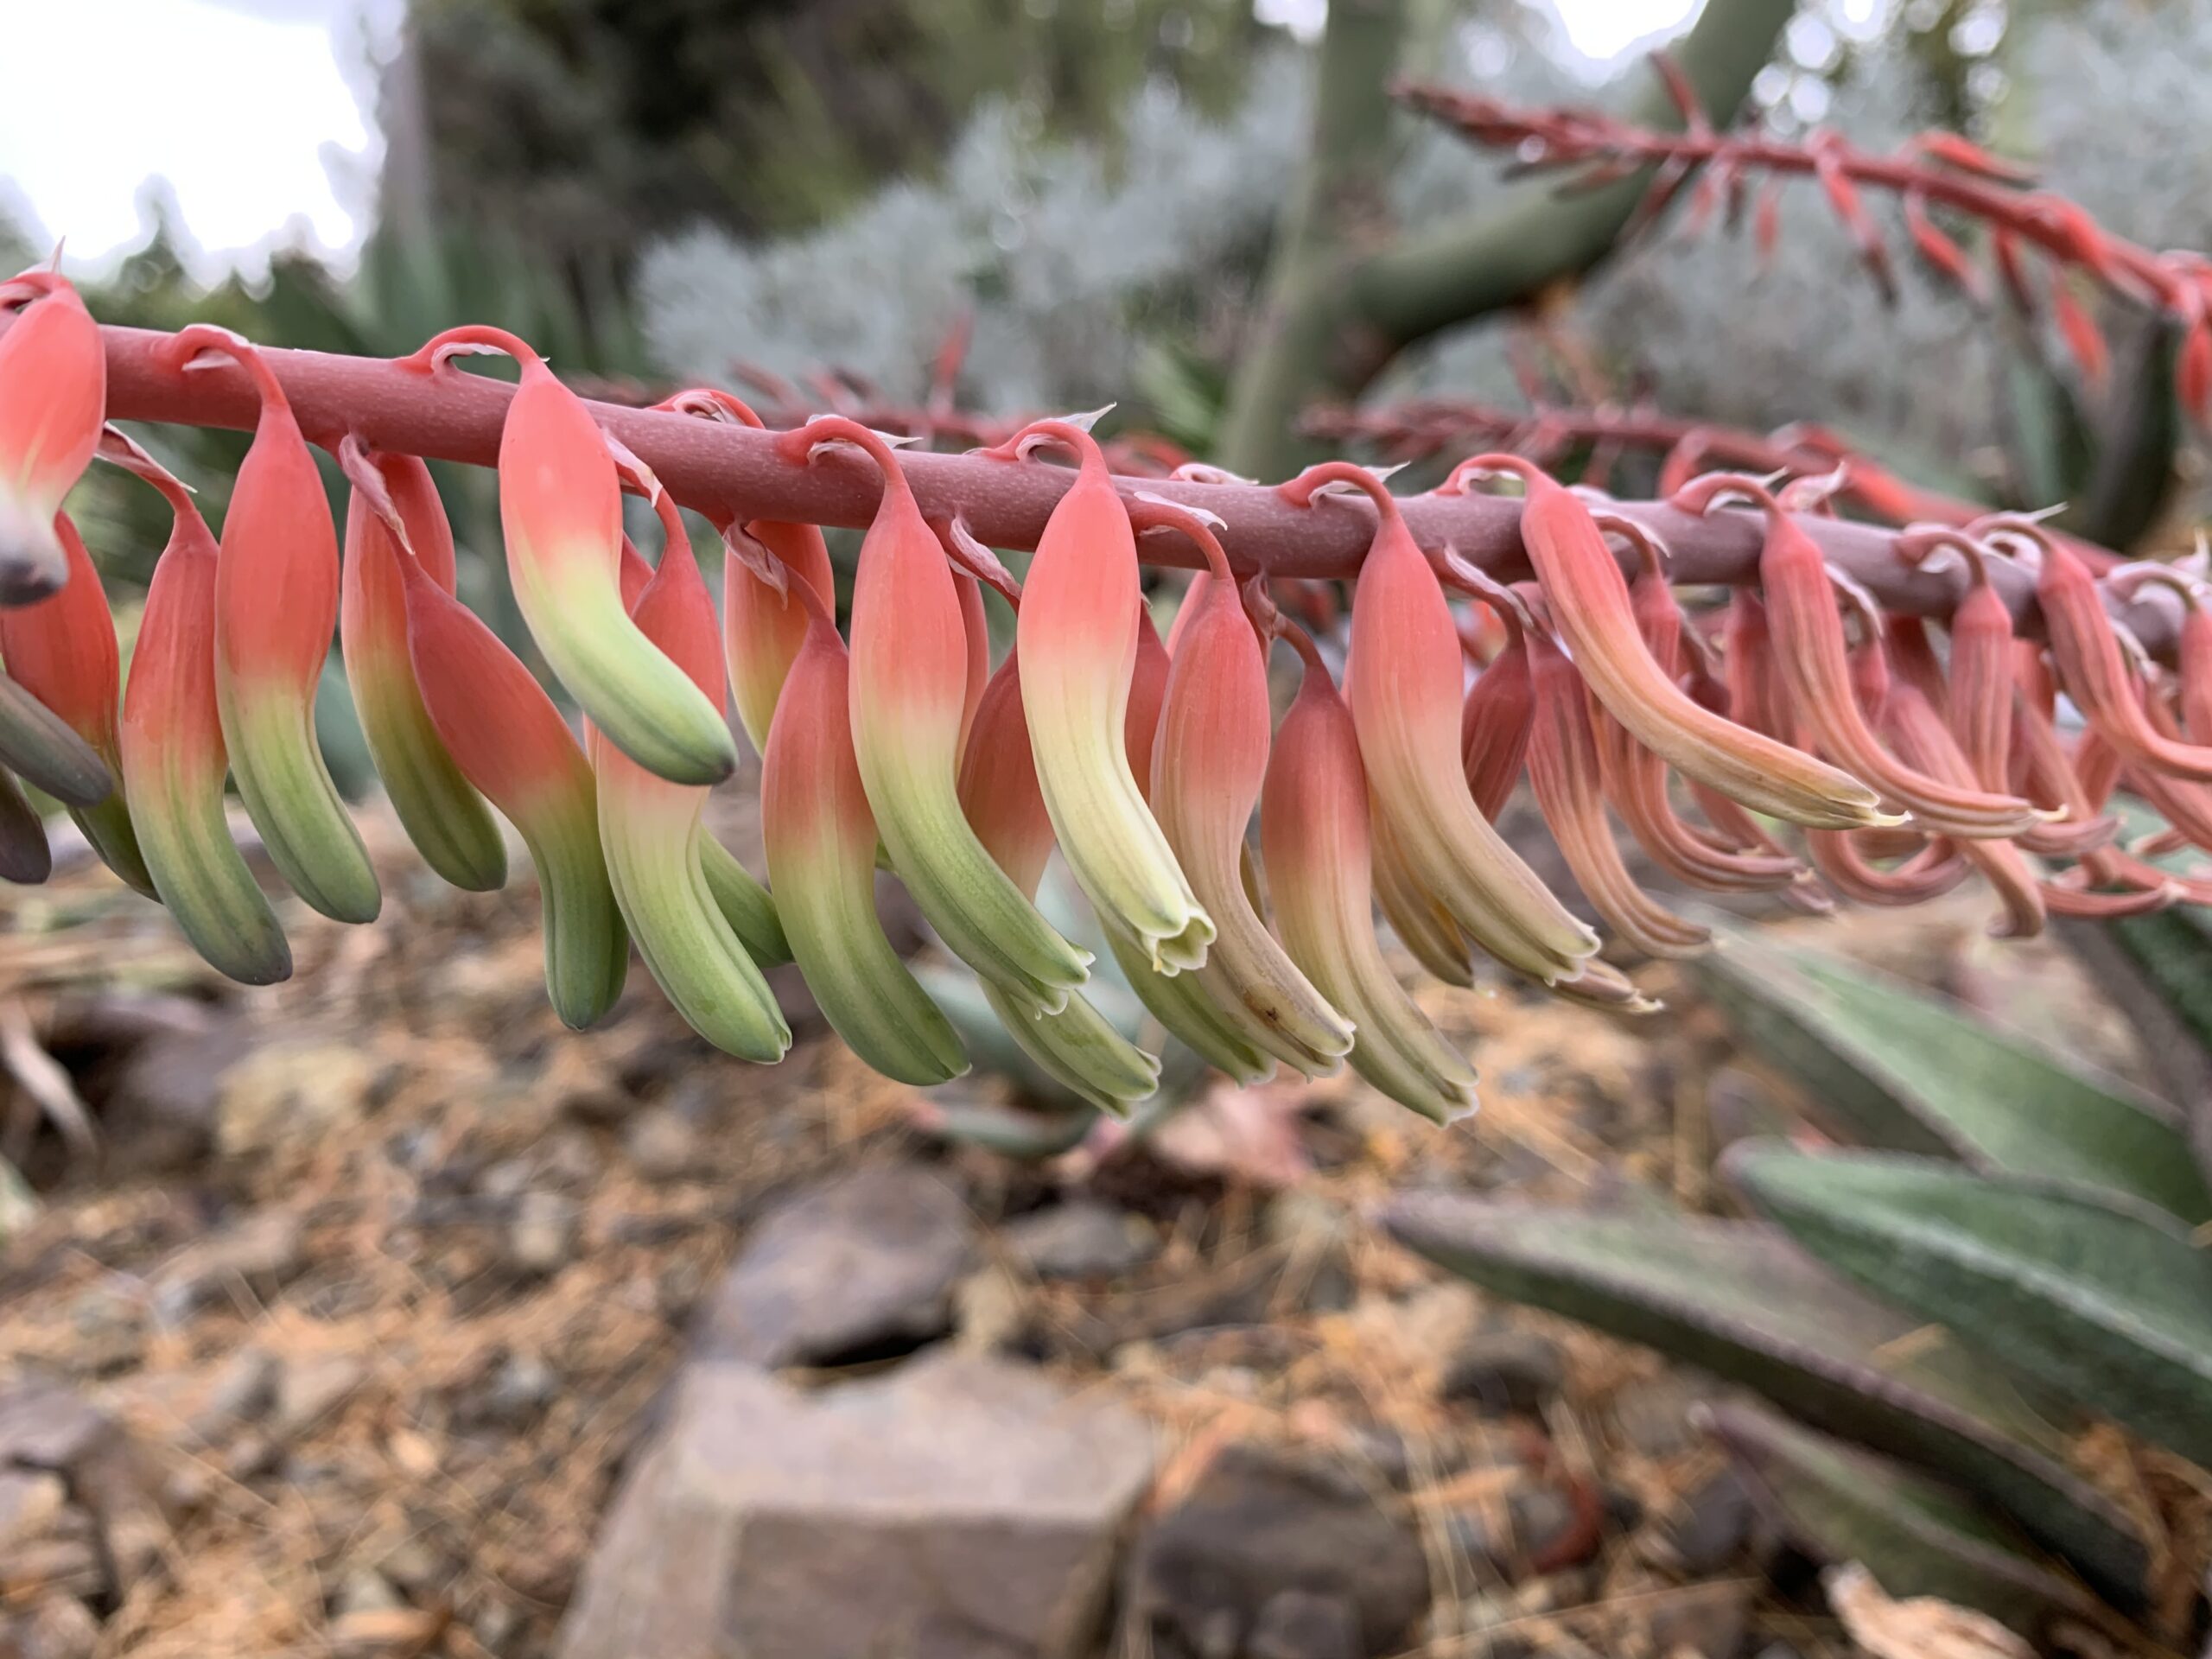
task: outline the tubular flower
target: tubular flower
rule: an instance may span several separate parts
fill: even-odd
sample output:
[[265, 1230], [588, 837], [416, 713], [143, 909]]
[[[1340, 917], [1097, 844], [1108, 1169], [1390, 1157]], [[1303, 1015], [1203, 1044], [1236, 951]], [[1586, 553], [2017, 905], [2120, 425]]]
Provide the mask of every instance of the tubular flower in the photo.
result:
[[1702, 514], [1724, 495], [1747, 496], [1765, 509], [1769, 521], [1759, 563], [1760, 583], [1774, 639], [1773, 659], [1787, 688], [1793, 715], [1817, 747], [1908, 809], [1923, 825], [1936, 833], [1973, 838], [2015, 836], [2037, 821], [2034, 808], [2015, 798], [1929, 779], [1892, 755], [1877, 737], [1852, 694], [1846, 644], [1827, 563], [1818, 546], [1759, 483], [1732, 475], [1718, 474], [1698, 480], [1675, 498], [1676, 506]]
[[[11, 676], [29, 695], [61, 718], [99, 756], [111, 773], [120, 773], [118, 718], [120, 683], [120, 658], [114, 621], [101, 580], [71, 518], [60, 512], [54, 523], [67, 563], [67, 578], [59, 590], [27, 605], [0, 609], [0, 649]], [[149, 897], [156, 893], [127, 807], [127, 789], [117, 787], [95, 804], [70, 807], [71, 815], [104, 863], [131, 887]]]
[[99, 330], [73, 285], [54, 271], [34, 270], [0, 285], [0, 310], [23, 308], [0, 342], [0, 605], [19, 605], [58, 590], [67, 578], [67, 560], [55, 521], [65, 498], [89, 465], [99, 442], [106, 397], [105, 357]]
[[[725, 543], [723, 594], [723, 650], [734, 703], [756, 752], [764, 753], [780, 689], [807, 636], [805, 608], [788, 591], [791, 576], [809, 582], [818, 594], [834, 594], [834, 575], [822, 531], [814, 524], [753, 519], [741, 525], [717, 524]], [[723, 390], [702, 387], [677, 393], [656, 407], [760, 429], [764, 423], [747, 403]], [[747, 539], [766, 551], [765, 562], [747, 547]]]
[[134, 645], [118, 733], [120, 768], [139, 842], [156, 892], [199, 954], [220, 972], [245, 984], [270, 984], [289, 978], [293, 960], [277, 918], [230, 835], [224, 802], [228, 764], [220, 722], [214, 652], [218, 545], [184, 487], [120, 435], [110, 433], [101, 452], [160, 491], [174, 516], [172, 536], [154, 569]]
[[40, 814], [13, 776], [0, 771], [0, 879], [16, 884], [35, 885], [47, 881], [53, 869], [52, 852]]
[[[1033, 898], [1054, 843], [1052, 825], [1043, 797], [1027, 727], [1018, 640], [980, 698], [960, 774], [960, 802], [980, 841], [1024, 894]], [[1077, 991], [1059, 1014], [1039, 1014], [1015, 1006], [1001, 988], [984, 980], [982, 988], [1005, 1029], [1045, 1071], [1091, 1104], [1118, 1116], [1156, 1091], [1160, 1076], [1158, 1059], [1131, 1044]]]
[[[707, 786], [671, 782], [649, 771], [609, 741], [595, 748], [598, 830], [614, 899], [651, 974], [689, 1025], [714, 1046], [745, 1059], [772, 1064], [791, 1047], [791, 1033], [759, 968], [727, 920], [707, 885], [700, 853]], [[641, 477], [664, 534], [661, 562], [635, 601], [632, 618], [648, 642], [680, 666], [710, 702], [721, 701], [723, 673], [714, 609], [676, 505], [649, 473]]]
[[1373, 849], [1373, 880], [1377, 904], [1400, 942], [1423, 969], [1444, 982], [1464, 988], [1471, 988], [1476, 982], [1469, 944], [1459, 925], [1432, 894], [1423, 888], [1398, 847], [1388, 819], [1370, 787], [1370, 827]]
[[1202, 966], [1217, 928], [1197, 899], [1128, 764], [1124, 730], [1136, 652], [1141, 592], [1134, 530], [1097, 444], [1085, 429], [1065, 421], [1039, 421], [1026, 427], [989, 454], [1013, 459], [1046, 443], [1072, 448], [1081, 460], [1077, 476], [1051, 513], [1026, 579], [1016, 633], [1028, 664], [1020, 683], [1040, 786], [1064, 858], [1093, 907], [1138, 939], [1156, 970], [1170, 974]]
[[[1212, 1065], [1236, 1081], [1248, 1084], [1266, 1080], [1275, 1070], [1275, 1061], [1251, 1044], [1192, 973], [1164, 974], [1154, 968], [1144, 944], [1116, 923], [1102, 918], [1102, 927], [1116, 960], [1141, 1003], [1166, 1029]], [[1153, 754], [1172, 661], [1142, 600], [1138, 601], [1137, 648], [1124, 724], [1125, 751], [1129, 766], [1149, 807], [1152, 796]]]
[[1652, 956], [1679, 958], [1700, 955], [1711, 945], [1711, 931], [1673, 914], [1638, 888], [1624, 864], [1605, 816], [1600, 785], [1600, 766], [1591, 724], [1583, 675], [1551, 639], [1540, 631], [1527, 640], [1536, 715], [1528, 763], [1530, 779], [1543, 817], [1591, 906], [1631, 945]]
[[381, 891], [364, 845], [332, 781], [314, 732], [315, 700], [338, 616], [340, 554], [321, 478], [280, 384], [257, 350], [226, 330], [195, 324], [174, 338], [178, 365], [188, 370], [222, 359], [241, 363], [252, 378], [261, 404], [255, 437], [235, 480], [219, 547], [214, 648], [219, 706], [232, 777], [273, 864], [304, 902], [333, 919], [359, 924], [373, 920], [380, 910]]
[[1477, 1077], [1473, 1068], [1434, 1028], [1391, 974], [1381, 952], [1373, 922], [1370, 823], [1366, 780], [1352, 717], [1311, 637], [1293, 624], [1278, 625], [1304, 661], [1304, 681], [1276, 735], [1261, 798], [1261, 833], [1263, 860], [1275, 880], [1277, 923], [1288, 953], [1330, 1001], [1348, 1014], [1356, 1031], [1349, 1063], [1359, 1075], [1387, 1095], [1440, 1123], [1475, 1109]]
[[414, 456], [372, 453], [349, 435], [340, 445], [340, 464], [353, 486], [346, 521], [340, 605], [340, 634], [346, 677], [370, 757], [410, 842], [438, 875], [464, 891], [494, 891], [504, 885], [508, 869], [505, 842], [487, 805], [454, 766], [424, 708], [407, 644], [407, 611], [401, 559], [412, 557], [445, 593], [454, 592], [455, 571], [452, 532], [426, 464]]
[[90, 806], [106, 799], [115, 782], [99, 753], [59, 716], [24, 690], [12, 677], [0, 671], [0, 761], [31, 784], [69, 806]]
[[2045, 810], [2063, 814], [2056, 821], [2041, 824], [2018, 837], [2024, 849], [2046, 856], [2077, 856], [2109, 843], [2119, 831], [2119, 820], [2101, 815], [2101, 798], [2087, 786], [2049, 715], [2037, 701], [2015, 683], [2012, 691], [2009, 772], [2026, 796]]
[[1054, 931], [982, 847], [961, 812], [957, 787], [957, 760], [969, 682], [969, 651], [957, 588], [945, 555], [918, 510], [890, 445], [880, 435], [842, 416], [822, 416], [778, 439], [784, 458], [803, 464], [820, 446], [839, 442], [857, 445], [876, 462], [883, 479], [883, 497], [861, 550], [851, 612], [850, 714], [854, 751], [882, 841], [922, 912], [954, 954], [1025, 1006], [1057, 1013], [1085, 976], [1088, 957]]
[[1665, 1005], [1640, 991], [1619, 969], [1601, 960], [1593, 960], [1580, 980], [1552, 988], [1554, 995], [1603, 1012], [1640, 1015], [1657, 1012]]
[[1212, 579], [1174, 652], [1153, 757], [1153, 800], [1166, 837], [1219, 932], [1199, 976], [1200, 983], [1252, 1045], [1309, 1076], [1333, 1075], [1353, 1045], [1354, 1030], [1267, 931], [1245, 887], [1241, 861], [1246, 830], [1261, 795], [1268, 765], [1271, 721], [1265, 658], [1219, 543], [1208, 525], [1180, 508], [1147, 505], [1157, 522], [1173, 523], [1205, 550]]
[[2178, 741], [2158, 730], [2148, 719], [2131, 684], [2133, 677], [2113, 623], [2093, 577], [2074, 552], [2030, 520], [2001, 517], [1981, 520], [1973, 529], [2028, 543], [2038, 561], [2037, 592], [2060, 678], [2087, 721], [2122, 759], [2139, 766], [2202, 783], [2212, 781], [2212, 748]]
[[1494, 822], [1506, 804], [1522, 772], [1533, 728], [1535, 711], [1527, 650], [1518, 627], [1513, 627], [1503, 648], [1476, 677], [1463, 702], [1460, 735], [1463, 767], [1474, 805], [1484, 818]]
[[2190, 740], [2201, 744], [2212, 736], [2212, 611], [2202, 580], [2172, 566], [2153, 563], [2126, 565], [2112, 575], [2113, 586], [2131, 598], [2145, 582], [2167, 588], [2180, 601], [2181, 617], [2176, 655], [2178, 665], [2177, 689], [2184, 728]]
[[1433, 896], [1463, 933], [1505, 964], [1543, 983], [1573, 979], [1598, 946], [1595, 936], [1571, 916], [1481, 816], [1465, 787], [1458, 741], [1463, 678], [1461, 646], [1442, 588], [1382, 486], [1370, 474], [1345, 463], [1327, 463], [1279, 487], [1294, 505], [1310, 505], [1324, 486], [1351, 485], [1375, 499], [1379, 523], [1354, 593], [1348, 693], [1370, 781], [1394, 851], [1417, 887]]
[[627, 978], [628, 940], [608, 878], [598, 831], [595, 784], [591, 768], [556, 708], [527, 669], [481, 621], [432, 580], [418, 561], [402, 561], [410, 651], [424, 706], [448, 752], [464, 778], [516, 826], [531, 857], [540, 885], [549, 997], [563, 1022], [580, 1030], [594, 1023], [613, 1006]]
[[559, 381], [529, 345], [503, 330], [472, 326], [445, 331], [404, 362], [424, 373], [435, 372], [453, 354], [486, 351], [509, 353], [521, 364], [521, 380], [502, 426], [499, 462], [500, 510], [510, 575], [518, 607], [538, 648], [561, 683], [613, 743], [647, 769], [672, 781], [708, 785], [730, 774], [737, 754], [725, 718], [683, 670], [654, 648], [632, 622], [620, 596], [620, 489], [613, 455], [582, 399]]
[[874, 875], [878, 832], [855, 754], [849, 702], [849, 661], [823, 593], [793, 569], [789, 589], [809, 621], [808, 634], [784, 682], [765, 749], [761, 791], [762, 825], [770, 877], [793, 957], [830, 1026], [866, 1064], [893, 1079], [924, 1087], [947, 1081], [968, 1070], [968, 1058], [950, 1025], [909, 972], [884, 933], [874, 904]]
[[[2011, 613], [1988, 577], [1989, 551], [1974, 537], [1941, 527], [1921, 526], [1900, 537], [1900, 548], [1909, 558], [1926, 551], [1945, 550], [1963, 566], [1967, 585], [1952, 611], [1948, 625], [1949, 651], [1948, 698], [1941, 706], [1979, 787], [1992, 791], [2009, 791], [2014, 693], [2014, 632]], [[1923, 564], [1932, 568], [1933, 558], [1923, 557]]]
[[1559, 628], [1596, 696], [1629, 731], [1675, 769], [1704, 781], [1758, 811], [1816, 827], [1848, 828], [1878, 821], [1879, 806], [1872, 791], [1856, 779], [1782, 742], [1719, 717], [1698, 705], [1655, 662], [1643, 643], [1628, 586], [1587, 505], [1542, 471], [1516, 456], [1482, 455], [1460, 464], [1443, 488], [1459, 493], [1471, 477], [1503, 471], [1522, 478], [1527, 488], [1521, 517], [1522, 538]]

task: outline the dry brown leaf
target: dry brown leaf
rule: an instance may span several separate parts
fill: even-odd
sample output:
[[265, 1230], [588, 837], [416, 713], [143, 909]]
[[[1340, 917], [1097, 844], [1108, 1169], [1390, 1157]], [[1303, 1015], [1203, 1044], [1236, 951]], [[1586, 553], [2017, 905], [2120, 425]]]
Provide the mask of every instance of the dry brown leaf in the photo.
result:
[[1889, 1597], [1864, 1565], [1854, 1562], [1829, 1569], [1822, 1577], [1829, 1603], [1854, 1643], [1875, 1659], [2033, 1659], [2033, 1649], [2014, 1631], [1986, 1615], [1929, 1596], [1900, 1600]]

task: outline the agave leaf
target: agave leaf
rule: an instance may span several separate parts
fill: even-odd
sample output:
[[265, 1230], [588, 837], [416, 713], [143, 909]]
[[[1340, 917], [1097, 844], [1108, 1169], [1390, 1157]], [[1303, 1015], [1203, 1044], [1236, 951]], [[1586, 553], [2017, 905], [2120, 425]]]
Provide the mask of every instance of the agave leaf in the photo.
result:
[[1998, 1503], [2040, 1542], [2066, 1557], [2109, 1599], [2126, 1607], [2141, 1605], [2146, 1552], [2126, 1515], [2066, 1466], [2063, 1439], [2026, 1405], [2011, 1382], [1957, 1344], [1877, 1302], [1797, 1252], [1771, 1227], [1650, 1212], [1589, 1213], [1440, 1193], [1401, 1195], [1386, 1208], [1383, 1224], [1401, 1243], [1497, 1294], [1555, 1311], [1671, 1354], [1755, 1390], [1817, 1427], [1950, 1475]]
[[1849, 1139], [1883, 1148], [1956, 1159], [1977, 1169], [2107, 1186], [2168, 1210], [2193, 1224], [2212, 1217], [2212, 1195], [2172, 1109], [2076, 1060], [2057, 1057], [2025, 1032], [1972, 1014], [1953, 1001], [1816, 951], [1778, 950], [1734, 936], [1695, 969], [1758, 1052], [1806, 1083], [1815, 1111]]
[[2178, 1226], [2084, 1192], [2021, 1179], [1983, 1176], [1939, 1162], [1884, 1154], [1808, 1155], [1779, 1141], [1738, 1143], [1722, 1166], [1755, 1205], [1820, 1260], [1918, 1318], [1943, 1324], [1964, 1344], [2201, 1463], [2212, 1464], [2212, 1262]]
[[2016, 1530], [1956, 1488], [1747, 1405], [1724, 1404], [1713, 1409], [1711, 1427], [1738, 1467], [1757, 1507], [1796, 1547], [1825, 1563], [1862, 1562], [1892, 1597], [1930, 1596], [1988, 1613], [2031, 1637], [2054, 1611], [2094, 1616], [2094, 1600], [2074, 1580], [2037, 1556]]

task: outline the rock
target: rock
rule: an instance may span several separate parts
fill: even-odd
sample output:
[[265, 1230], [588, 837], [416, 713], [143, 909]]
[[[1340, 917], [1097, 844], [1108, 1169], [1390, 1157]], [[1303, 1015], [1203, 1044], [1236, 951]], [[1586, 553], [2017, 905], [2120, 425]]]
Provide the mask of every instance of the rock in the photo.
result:
[[1144, 1219], [1095, 1199], [1079, 1198], [1017, 1218], [1001, 1230], [1001, 1240], [1013, 1258], [1039, 1279], [1110, 1279], [1128, 1273], [1152, 1259], [1160, 1248], [1157, 1233]]
[[[88, 1518], [94, 1585], [124, 1596], [155, 1567], [170, 1535], [158, 1478], [144, 1453], [119, 1421], [65, 1389], [34, 1382], [0, 1393], [0, 1467], [51, 1474], [62, 1483], [74, 1508], [58, 1519], [79, 1513]], [[69, 1555], [78, 1540], [65, 1535], [1, 1557], [11, 1581], [37, 1557], [38, 1569], [54, 1580], [73, 1580], [78, 1570]]]
[[296, 1215], [275, 1210], [262, 1211], [208, 1235], [177, 1252], [154, 1271], [149, 1282], [156, 1320], [167, 1328], [175, 1328], [203, 1306], [228, 1296], [249, 1313], [271, 1298], [301, 1270], [303, 1262], [301, 1224]]
[[364, 1051], [348, 1045], [281, 1040], [254, 1049], [224, 1071], [219, 1081], [214, 1135], [218, 1152], [231, 1158], [302, 1146], [360, 1116], [367, 1109], [376, 1084], [377, 1071]]
[[[1236, 1444], [1219, 1453], [1181, 1504], [1147, 1526], [1134, 1551], [1127, 1593], [1131, 1617], [1149, 1632], [1154, 1650], [1166, 1659], [1260, 1659], [1255, 1640], [1288, 1641], [1292, 1629], [1313, 1634], [1340, 1626], [1354, 1637], [1347, 1653], [1377, 1656], [1402, 1648], [1430, 1600], [1427, 1564], [1413, 1530], [1384, 1515], [1363, 1490], [1335, 1467], [1294, 1460], [1262, 1446]], [[1271, 1604], [1292, 1591], [1308, 1599], [1292, 1610], [1269, 1611]], [[1336, 1611], [1325, 1614], [1312, 1602], [1331, 1604]]]
[[[99, 1646], [102, 1631], [99, 1621], [84, 1603], [73, 1596], [57, 1595], [39, 1602], [10, 1632], [0, 1632], [0, 1649], [22, 1659], [91, 1659]], [[11, 1638], [13, 1648], [4, 1645]]]
[[337, 1616], [391, 1611], [407, 1605], [391, 1584], [377, 1570], [363, 1568], [346, 1574], [332, 1602], [331, 1612]]
[[117, 1069], [99, 1104], [108, 1150], [105, 1173], [112, 1179], [141, 1178], [188, 1168], [205, 1158], [213, 1141], [222, 1079], [227, 1070], [251, 1050], [252, 1039], [247, 1022], [232, 1017], [200, 1031], [180, 1030], [156, 1034], [135, 1047]]
[[1726, 1581], [1689, 1587], [1656, 1600], [1647, 1618], [1651, 1649], [1669, 1659], [1694, 1654], [1702, 1659], [1737, 1659], [1745, 1643], [1752, 1592], [1749, 1581]]
[[207, 1393], [187, 1424], [190, 1437], [203, 1446], [223, 1444], [239, 1429], [261, 1417], [275, 1403], [282, 1364], [272, 1353], [251, 1345], [236, 1353], [209, 1385]]
[[284, 1366], [278, 1383], [271, 1433], [279, 1444], [289, 1444], [308, 1433], [343, 1405], [359, 1388], [367, 1374], [359, 1362], [340, 1354], [297, 1360]]
[[1702, 1395], [1681, 1377], [1669, 1371], [1624, 1385], [1613, 1402], [1613, 1418], [1622, 1438], [1634, 1451], [1648, 1458], [1662, 1459], [1679, 1455], [1700, 1443], [1701, 1436], [1692, 1418]]
[[535, 1354], [512, 1353], [506, 1356], [473, 1395], [455, 1409], [455, 1426], [467, 1430], [490, 1428], [517, 1433], [532, 1426], [559, 1392], [559, 1378], [544, 1360]]
[[1750, 1496], [1739, 1475], [1732, 1466], [1722, 1470], [1684, 1498], [1681, 1511], [1667, 1519], [1656, 1541], [1670, 1564], [1690, 1576], [1706, 1576], [1718, 1572], [1742, 1550], [1749, 1535], [1753, 1514]]
[[744, 1654], [747, 1659], [1066, 1659], [1090, 1652], [1112, 1573], [1117, 1536], [1151, 1478], [1153, 1436], [1142, 1421], [1093, 1393], [1074, 1394], [1031, 1368], [938, 1350], [883, 1376], [804, 1394], [751, 1365], [726, 1360], [694, 1363], [681, 1377], [668, 1428], [629, 1476], [613, 1506], [556, 1643], [560, 1659], [629, 1659], [635, 1654]]
[[1344, 1599], [1288, 1589], [1274, 1596], [1263, 1607], [1244, 1645], [1249, 1659], [1362, 1659], [1356, 1611]]
[[82, 1520], [75, 1534], [45, 1538], [21, 1547], [0, 1557], [0, 1601], [13, 1604], [29, 1602], [47, 1594], [58, 1597], [104, 1596], [110, 1593], [109, 1580], [101, 1562], [98, 1542]]
[[988, 1267], [966, 1275], [955, 1288], [954, 1300], [957, 1329], [957, 1344], [962, 1351], [985, 1354], [1020, 1352], [1031, 1344], [1033, 1335], [1028, 1297], [1009, 1273], [1001, 1268]]
[[641, 1176], [656, 1182], [676, 1180], [700, 1171], [699, 1134], [691, 1122], [676, 1110], [658, 1106], [636, 1116], [626, 1127], [623, 1135], [624, 1149]]
[[146, 1339], [146, 1313], [143, 1299], [135, 1292], [101, 1283], [79, 1294], [71, 1305], [71, 1319], [74, 1338], [67, 1359], [73, 1374], [104, 1377], [137, 1366], [142, 1359]]
[[573, 1261], [581, 1241], [582, 1209], [575, 1199], [559, 1192], [536, 1189], [522, 1192], [515, 1200], [513, 1211], [502, 1235], [503, 1258], [514, 1271], [533, 1277], [550, 1276]]
[[1557, 1395], [1565, 1381], [1565, 1362], [1558, 1344], [1547, 1337], [1530, 1332], [1505, 1329], [1478, 1332], [1445, 1363], [1439, 1390], [1446, 1399], [1471, 1401], [1484, 1414], [1537, 1414]]
[[953, 1291], [972, 1256], [972, 1222], [964, 1202], [937, 1176], [913, 1166], [869, 1166], [811, 1186], [772, 1208], [753, 1228], [742, 1252], [709, 1303], [697, 1345], [702, 1357], [744, 1360], [764, 1366], [828, 1365], [909, 1351], [946, 1333], [951, 1327]]
[[47, 1534], [63, 1511], [67, 1501], [67, 1488], [58, 1476], [41, 1471], [13, 1471], [0, 1472], [0, 1556]]

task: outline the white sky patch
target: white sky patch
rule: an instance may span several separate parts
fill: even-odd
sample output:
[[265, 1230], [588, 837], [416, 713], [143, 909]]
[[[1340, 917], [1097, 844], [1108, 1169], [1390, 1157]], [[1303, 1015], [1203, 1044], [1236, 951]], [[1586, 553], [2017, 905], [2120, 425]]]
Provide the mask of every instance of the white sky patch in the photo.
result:
[[1702, 0], [1529, 0], [1554, 18], [1567, 68], [1586, 79], [1600, 79], [1625, 54], [1661, 44], [1681, 32], [1701, 9]]
[[356, 181], [371, 171], [379, 143], [338, 60], [334, 22], [352, 16], [348, 5], [288, 3], [273, 17], [197, 0], [53, 0], [11, 8], [0, 64], [0, 190], [37, 218], [30, 231], [67, 239], [69, 266], [98, 268], [144, 238], [140, 193], [149, 179], [166, 177], [212, 276], [226, 267], [263, 268], [271, 246], [301, 238], [337, 255], [353, 248], [367, 228], [365, 213], [333, 177], [325, 153]]

